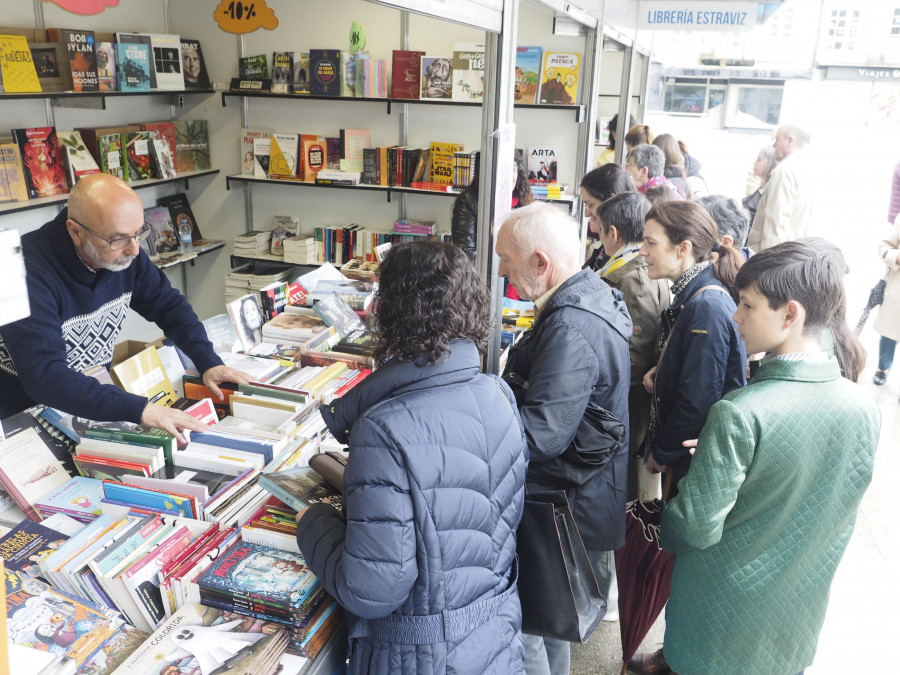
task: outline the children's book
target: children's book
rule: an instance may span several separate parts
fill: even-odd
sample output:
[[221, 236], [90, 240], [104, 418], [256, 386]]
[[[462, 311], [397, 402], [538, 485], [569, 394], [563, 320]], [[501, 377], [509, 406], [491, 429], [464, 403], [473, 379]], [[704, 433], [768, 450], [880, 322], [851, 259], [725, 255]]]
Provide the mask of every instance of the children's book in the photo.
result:
[[111, 481], [103, 481], [102, 486], [105, 498], [146, 508], [150, 510], [161, 510], [167, 512], [176, 512], [188, 518], [197, 518], [196, 500], [173, 493], [127, 485]]
[[430, 145], [430, 158], [431, 162], [430, 181], [437, 184], [449, 185], [453, 183], [454, 154], [464, 150], [463, 144], [456, 143], [432, 142]]
[[99, 83], [94, 31], [88, 30], [60, 29], [52, 28], [48, 30], [49, 42], [58, 42], [66, 44], [68, 53], [73, 83], [73, 92], [94, 92], [100, 89]]
[[546, 52], [543, 57], [542, 76], [539, 99], [540, 104], [562, 104], [571, 105], [576, 103], [580, 73], [580, 54], [560, 52]]
[[61, 513], [69, 516], [81, 522], [87, 523], [91, 522], [102, 513], [100, 502], [102, 496], [102, 481], [77, 475], [41, 498], [35, 503], [35, 507], [42, 517], [46, 518], [55, 513]]
[[120, 91], [129, 92], [150, 91], [152, 87], [151, 72], [155, 74], [150, 60], [151, 50], [149, 45], [140, 43], [118, 42], [116, 52], [118, 77], [117, 82]]
[[485, 47], [484, 43], [454, 43], [454, 47], [452, 63], [453, 83], [452, 88], [452, 101], [482, 102], [484, 93], [484, 69]]
[[516, 57], [514, 102], [519, 103], [532, 104], [537, 103], [541, 79], [542, 53], [542, 48], [534, 46], [516, 47]]
[[26, 184], [31, 199], [68, 193], [69, 188], [59, 142], [54, 127], [39, 127], [35, 128], [12, 129], [12, 135], [19, 148]]
[[210, 89], [210, 83], [199, 41], [193, 39], [181, 38], [181, 49], [182, 71], [184, 82], [185, 89]]
[[448, 99], [452, 98], [453, 78], [452, 58], [421, 56], [421, 82], [420, 99]]
[[54, 553], [70, 536], [40, 524], [26, 519], [21, 522], [8, 533], [0, 539], [0, 556], [5, 562], [6, 570], [17, 572], [24, 578], [35, 578], [40, 574], [39, 561]]

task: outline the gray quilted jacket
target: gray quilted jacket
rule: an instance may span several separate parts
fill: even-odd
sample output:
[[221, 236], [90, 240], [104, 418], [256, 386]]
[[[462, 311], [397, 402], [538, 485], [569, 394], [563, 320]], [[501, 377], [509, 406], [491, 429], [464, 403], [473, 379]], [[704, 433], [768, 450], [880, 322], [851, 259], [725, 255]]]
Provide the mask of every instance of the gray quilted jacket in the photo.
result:
[[311, 507], [298, 526], [298, 543], [308, 564], [347, 612], [351, 673], [516, 673], [522, 671], [521, 611], [515, 583], [515, 533], [522, 514], [527, 455], [522, 426], [506, 386], [495, 378], [480, 374], [478, 351], [470, 341], [453, 342], [450, 356], [437, 365], [390, 362], [323, 412], [326, 423], [340, 442], [350, 442], [350, 458], [344, 477], [344, 517], [327, 504]]

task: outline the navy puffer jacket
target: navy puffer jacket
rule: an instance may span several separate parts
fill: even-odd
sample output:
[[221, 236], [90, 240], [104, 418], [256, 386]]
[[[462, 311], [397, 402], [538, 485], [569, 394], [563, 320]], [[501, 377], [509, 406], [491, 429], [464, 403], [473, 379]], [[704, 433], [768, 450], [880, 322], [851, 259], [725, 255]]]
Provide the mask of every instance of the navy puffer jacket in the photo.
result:
[[522, 671], [521, 609], [515, 583], [515, 534], [522, 513], [528, 456], [522, 426], [507, 386], [496, 378], [480, 374], [478, 351], [471, 341], [452, 342], [452, 353], [437, 365], [390, 362], [322, 412], [326, 422], [340, 442], [349, 442], [350, 457], [344, 477], [344, 517], [328, 505], [313, 505], [298, 525], [298, 543], [307, 563], [348, 613], [351, 673], [517, 673]]

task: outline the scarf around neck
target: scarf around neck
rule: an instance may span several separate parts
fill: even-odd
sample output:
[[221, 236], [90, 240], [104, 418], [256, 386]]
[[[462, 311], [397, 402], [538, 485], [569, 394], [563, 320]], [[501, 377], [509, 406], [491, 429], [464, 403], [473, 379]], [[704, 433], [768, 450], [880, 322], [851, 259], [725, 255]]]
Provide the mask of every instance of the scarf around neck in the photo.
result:
[[605, 277], [621, 268], [638, 256], [638, 252], [641, 246], [641, 242], [631, 242], [626, 244], [615, 253], [597, 272], [598, 276]]

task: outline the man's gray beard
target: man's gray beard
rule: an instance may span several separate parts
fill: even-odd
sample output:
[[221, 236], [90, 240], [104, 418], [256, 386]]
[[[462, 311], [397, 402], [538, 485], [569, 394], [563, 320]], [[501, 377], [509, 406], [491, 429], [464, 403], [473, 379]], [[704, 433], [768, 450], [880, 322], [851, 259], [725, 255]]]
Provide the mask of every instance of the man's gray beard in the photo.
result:
[[94, 268], [101, 268], [113, 272], [123, 271], [129, 267], [136, 256], [127, 254], [113, 262], [105, 262], [100, 255], [98, 250], [90, 238], [86, 238], [83, 247], [83, 252], [88, 259], [86, 262]]

